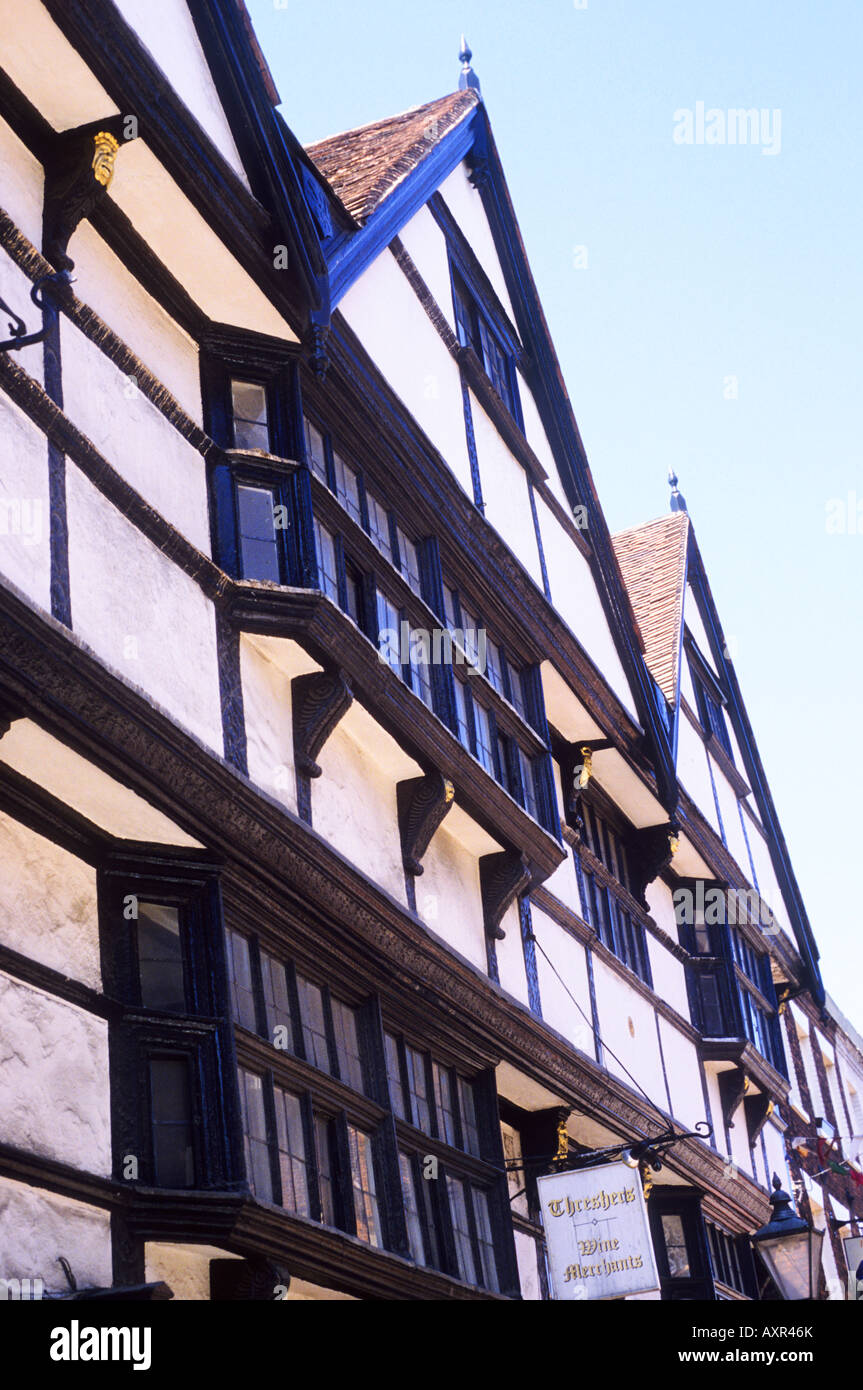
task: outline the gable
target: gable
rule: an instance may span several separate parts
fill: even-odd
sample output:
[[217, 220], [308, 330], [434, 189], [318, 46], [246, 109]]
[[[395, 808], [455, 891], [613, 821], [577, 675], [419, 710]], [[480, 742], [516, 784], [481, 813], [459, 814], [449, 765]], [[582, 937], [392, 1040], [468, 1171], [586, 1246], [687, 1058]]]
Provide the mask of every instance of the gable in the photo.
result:
[[186, 0], [161, 0], [157, 5], [151, 0], [116, 0], [117, 8], [156, 62], [180, 98], [223, 156], [247, 186], [249, 182], [231, 128], [202, 48]]

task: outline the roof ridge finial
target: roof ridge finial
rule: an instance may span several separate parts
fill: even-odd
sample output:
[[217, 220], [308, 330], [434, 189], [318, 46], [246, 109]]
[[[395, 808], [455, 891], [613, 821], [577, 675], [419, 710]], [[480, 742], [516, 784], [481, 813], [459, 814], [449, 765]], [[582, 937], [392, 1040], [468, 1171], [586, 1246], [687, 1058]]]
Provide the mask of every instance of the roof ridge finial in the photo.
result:
[[462, 67], [459, 82], [459, 90], [473, 89], [481, 97], [480, 83], [477, 76], [470, 66], [473, 55], [464, 35], [462, 33], [459, 57], [462, 63]]
[[668, 481], [672, 489], [670, 502], [671, 512], [687, 512], [687, 507], [685, 499], [678, 489], [678, 478], [674, 470], [670, 469], [668, 475]]

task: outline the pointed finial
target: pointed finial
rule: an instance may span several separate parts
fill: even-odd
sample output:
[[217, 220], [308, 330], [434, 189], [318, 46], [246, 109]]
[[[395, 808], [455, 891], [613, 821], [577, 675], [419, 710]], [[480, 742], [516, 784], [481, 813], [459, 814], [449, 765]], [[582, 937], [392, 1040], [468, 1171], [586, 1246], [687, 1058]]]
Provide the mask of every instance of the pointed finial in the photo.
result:
[[462, 63], [462, 67], [459, 82], [459, 90], [472, 89], [476, 91], [477, 95], [481, 95], [479, 79], [473, 71], [470, 65], [472, 56], [472, 52], [468, 45], [464, 35], [462, 35], [459, 57]]
[[678, 479], [674, 470], [670, 470], [668, 476], [668, 480], [672, 490], [670, 504], [672, 512], [687, 511], [687, 507], [685, 499], [678, 489]]

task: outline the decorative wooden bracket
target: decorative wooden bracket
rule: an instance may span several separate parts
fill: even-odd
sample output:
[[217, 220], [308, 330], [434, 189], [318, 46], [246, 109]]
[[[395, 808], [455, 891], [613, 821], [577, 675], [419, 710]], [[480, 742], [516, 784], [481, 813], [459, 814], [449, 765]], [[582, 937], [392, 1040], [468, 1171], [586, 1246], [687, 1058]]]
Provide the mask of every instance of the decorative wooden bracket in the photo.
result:
[[749, 1080], [741, 1067], [736, 1067], [719, 1073], [717, 1078], [725, 1126], [729, 1129], [733, 1127], [733, 1116], [745, 1096], [749, 1086]]
[[423, 872], [422, 859], [434, 834], [449, 811], [454, 799], [454, 785], [438, 771], [425, 776], [399, 782], [397, 786], [397, 807], [404, 867], [407, 873], [419, 877]]
[[664, 825], [647, 827], [638, 831], [629, 839], [627, 847], [633, 894], [643, 907], [648, 910], [645, 894], [646, 887], [671, 863], [673, 852], [673, 843], [680, 832], [674, 821]]
[[342, 671], [310, 673], [294, 678], [291, 684], [295, 765], [300, 772], [311, 778], [320, 777], [322, 770], [315, 759], [354, 700], [347, 680]]
[[513, 901], [530, 886], [532, 879], [531, 865], [523, 854], [515, 849], [482, 856], [479, 861], [481, 890], [485, 930], [487, 935], [496, 940], [505, 939], [505, 933], [500, 927], [500, 922]]
[[106, 197], [113, 175], [114, 162], [122, 139], [126, 138], [125, 117], [114, 116], [62, 133], [57, 139], [55, 148], [46, 164], [43, 221], [43, 254], [57, 271], [71, 270], [75, 264], [67, 254], [69, 240], [81, 221], [92, 214], [99, 202]]
[[1, 697], [0, 698], [0, 740], [9, 731], [13, 722], [18, 719], [23, 717], [21, 712]]
[[773, 1102], [768, 1095], [763, 1092], [752, 1096], [744, 1096], [744, 1110], [746, 1116], [750, 1148], [756, 1144], [766, 1123], [774, 1108]]

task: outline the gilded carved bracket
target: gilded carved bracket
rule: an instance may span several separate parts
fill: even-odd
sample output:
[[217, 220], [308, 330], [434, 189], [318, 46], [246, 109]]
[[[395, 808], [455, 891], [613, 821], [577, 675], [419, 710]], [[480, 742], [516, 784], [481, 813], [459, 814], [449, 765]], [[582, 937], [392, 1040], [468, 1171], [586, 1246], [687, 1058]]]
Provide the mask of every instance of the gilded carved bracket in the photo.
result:
[[43, 255], [59, 271], [72, 270], [74, 263], [67, 253], [69, 240], [81, 221], [92, 214], [99, 202], [106, 197], [113, 176], [114, 162], [122, 140], [128, 137], [128, 118], [116, 116], [65, 132], [58, 136], [53, 150], [46, 162], [43, 219]]

